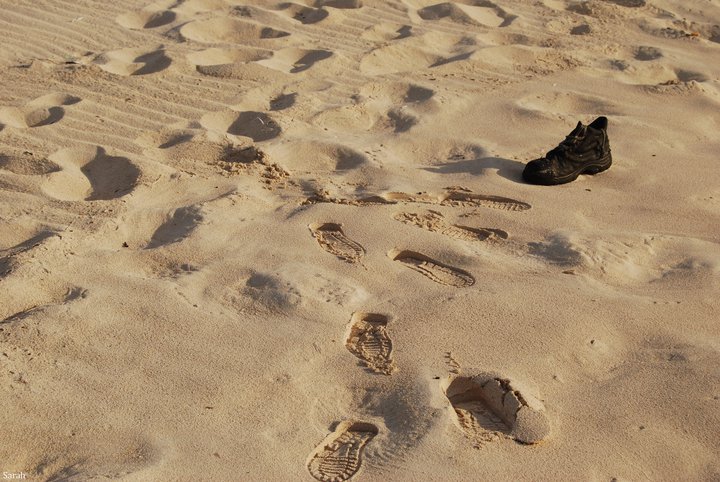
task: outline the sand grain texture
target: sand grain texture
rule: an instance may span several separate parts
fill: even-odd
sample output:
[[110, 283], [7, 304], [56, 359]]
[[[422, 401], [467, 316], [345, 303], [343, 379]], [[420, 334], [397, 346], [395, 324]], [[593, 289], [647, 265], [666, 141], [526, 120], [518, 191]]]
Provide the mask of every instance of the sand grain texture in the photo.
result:
[[[227, 0], [9, 1], [0, 1], [0, 321], [0, 470], [40, 481], [351, 480], [717, 480], [720, 476], [720, 311], [720, 178], [716, 174], [720, 143], [720, 5], [708, 0], [452, 0]], [[557, 187], [529, 186], [520, 180], [524, 164], [555, 146], [579, 121], [588, 122], [606, 114], [614, 165], [603, 173]]]

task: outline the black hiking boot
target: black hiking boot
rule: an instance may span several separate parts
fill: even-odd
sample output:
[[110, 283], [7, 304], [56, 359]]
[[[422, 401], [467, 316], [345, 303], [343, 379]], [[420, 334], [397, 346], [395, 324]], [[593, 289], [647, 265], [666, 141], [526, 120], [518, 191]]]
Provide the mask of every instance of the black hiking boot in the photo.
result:
[[579, 122], [574, 130], [556, 147], [547, 153], [544, 157], [528, 162], [523, 172], [523, 179], [530, 184], [553, 185], [567, 183], [573, 181], [581, 174], [595, 174], [606, 170], [613, 164], [607, 134], [608, 121], [606, 117], [599, 117], [588, 126], [586, 126]]

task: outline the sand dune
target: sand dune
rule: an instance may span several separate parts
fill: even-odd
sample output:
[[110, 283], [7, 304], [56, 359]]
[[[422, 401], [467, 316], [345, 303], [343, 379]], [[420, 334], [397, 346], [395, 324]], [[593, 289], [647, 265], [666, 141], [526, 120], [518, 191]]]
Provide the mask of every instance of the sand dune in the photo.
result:
[[[702, 0], [292, 0], [179, 0], [95, 2], [6, 1], [1, 11], [3, 88], [0, 98], [0, 378], [3, 401], [0, 472], [25, 475], [27, 480], [459, 481], [476, 480], [717, 480], [720, 476], [720, 354], [717, 293], [720, 289], [720, 182], [717, 171], [720, 94], [720, 5]], [[607, 115], [614, 164], [607, 172], [548, 189], [521, 182], [523, 165], [554, 147], [576, 124]]]

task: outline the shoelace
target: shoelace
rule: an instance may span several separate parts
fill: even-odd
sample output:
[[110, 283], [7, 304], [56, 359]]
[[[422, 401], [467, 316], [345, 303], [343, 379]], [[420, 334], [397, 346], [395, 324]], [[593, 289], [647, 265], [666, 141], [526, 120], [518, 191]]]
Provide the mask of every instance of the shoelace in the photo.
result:
[[558, 146], [549, 151], [547, 155], [549, 156], [553, 154], [562, 154], [569, 150], [573, 149], [585, 136], [585, 129], [582, 129], [580, 132], [573, 134], [568, 135]]

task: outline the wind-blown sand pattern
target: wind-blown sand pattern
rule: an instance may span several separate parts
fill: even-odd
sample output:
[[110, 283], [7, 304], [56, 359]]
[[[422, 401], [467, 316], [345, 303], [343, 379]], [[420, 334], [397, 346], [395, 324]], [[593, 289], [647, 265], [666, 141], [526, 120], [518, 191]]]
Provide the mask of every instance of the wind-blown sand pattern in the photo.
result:
[[[701, 0], [5, 0], [0, 9], [0, 422], [0, 473], [25, 473], [27, 480], [235, 481], [358, 480], [373, 482], [417, 479], [456, 482], [472, 480], [720, 480], [720, 303], [720, 178], [716, 159], [720, 150], [720, 4]], [[576, 125], [607, 115], [613, 168], [558, 187], [531, 186], [521, 181], [524, 164], [556, 146]], [[501, 371], [480, 379], [460, 366], [467, 362]]]

